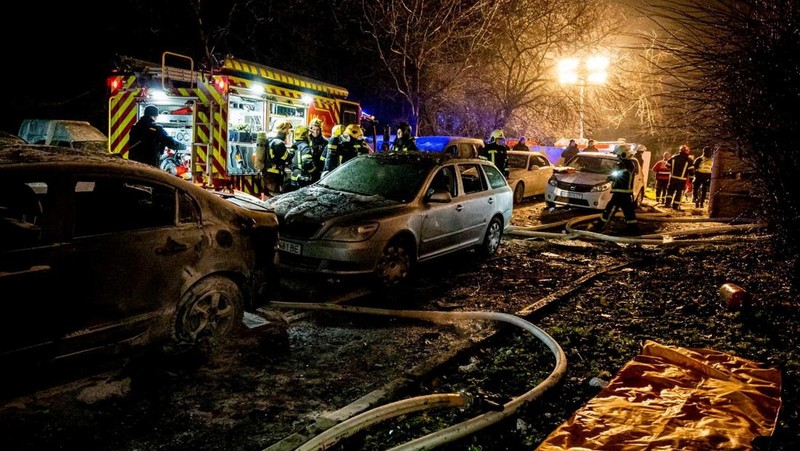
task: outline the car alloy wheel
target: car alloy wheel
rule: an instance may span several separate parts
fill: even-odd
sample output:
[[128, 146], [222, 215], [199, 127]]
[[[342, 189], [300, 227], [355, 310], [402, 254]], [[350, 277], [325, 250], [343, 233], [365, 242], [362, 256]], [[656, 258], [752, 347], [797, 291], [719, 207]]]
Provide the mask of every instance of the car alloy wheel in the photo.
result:
[[411, 271], [412, 261], [409, 248], [404, 240], [392, 240], [384, 249], [377, 263], [375, 272], [382, 285], [389, 286], [398, 284], [407, 279]]
[[490, 222], [485, 235], [483, 242], [479, 248], [480, 254], [487, 257], [492, 255], [496, 252], [500, 245], [501, 241], [503, 228], [502, 227], [502, 222], [498, 217], [494, 217]]
[[216, 341], [232, 333], [236, 328], [242, 324], [243, 312], [243, 297], [240, 289], [237, 284], [228, 278], [217, 276], [210, 276], [196, 283], [185, 294], [178, 308], [174, 328], [174, 335], [176, 340], [181, 343], [196, 343], [203, 340], [209, 339]]

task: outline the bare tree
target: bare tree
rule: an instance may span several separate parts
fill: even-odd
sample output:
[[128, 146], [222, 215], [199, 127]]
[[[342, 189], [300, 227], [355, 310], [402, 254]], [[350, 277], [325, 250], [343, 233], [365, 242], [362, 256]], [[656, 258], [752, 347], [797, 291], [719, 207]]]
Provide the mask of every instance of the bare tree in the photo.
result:
[[498, 16], [504, 0], [442, 0], [433, 2], [422, 0], [389, 0], [377, 2], [361, 0], [365, 31], [373, 38], [378, 57], [385, 67], [408, 108], [409, 119], [416, 133], [421, 129], [428, 131], [433, 130], [433, 124], [418, 121], [426, 117], [425, 112], [426, 108], [430, 110], [474, 62], [475, 57], [482, 53], [481, 49], [487, 44], [487, 34], [489, 27]]
[[552, 109], [556, 84], [554, 80], [554, 57], [563, 54], [589, 53], [597, 48], [612, 30], [611, 23], [618, 25], [616, 21], [603, 18], [604, 1], [518, 0], [510, 4], [503, 21], [498, 21], [492, 29], [492, 52], [477, 72], [477, 82], [490, 96], [494, 110], [494, 127], [504, 127], [516, 118], [519, 128], [525, 127], [514, 113], [524, 109], [543, 113]]
[[[740, 157], [750, 164], [764, 192], [764, 206], [781, 250], [796, 261], [800, 247], [800, 193], [794, 181], [800, 170], [800, 161], [795, 150], [800, 120], [796, 110], [800, 96], [800, 5], [791, 0], [713, 0], [701, 3], [685, 0], [665, 0], [647, 5], [645, 12], [659, 27], [661, 37], [656, 40], [655, 50], [670, 56], [657, 63], [666, 81], [663, 97], [664, 108], [674, 124], [695, 131], [706, 143], [738, 148]], [[795, 286], [800, 285], [800, 276], [794, 271]]]

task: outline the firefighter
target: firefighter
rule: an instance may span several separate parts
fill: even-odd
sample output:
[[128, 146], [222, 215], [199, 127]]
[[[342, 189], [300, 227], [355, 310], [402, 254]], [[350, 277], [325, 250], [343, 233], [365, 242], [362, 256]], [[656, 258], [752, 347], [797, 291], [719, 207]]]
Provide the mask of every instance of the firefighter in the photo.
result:
[[363, 140], [363, 132], [360, 126], [356, 124], [351, 124], [344, 128], [339, 138], [335, 148], [329, 144], [325, 162], [324, 171], [328, 172], [334, 169], [340, 165], [359, 155], [369, 153], [369, 148]]
[[396, 133], [396, 138], [390, 149], [391, 152], [396, 152], [419, 151], [415, 143], [415, 139], [411, 132], [411, 128], [409, 124], [405, 122], [399, 122]]
[[493, 131], [490, 138], [491, 142], [482, 148], [479, 155], [495, 164], [496, 167], [508, 178], [509, 174], [507, 153], [509, 149], [504, 143], [505, 137], [503, 131], [498, 129]]
[[597, 221], [589, 226], [587, 230], [602, 231], [617, 211], [618, 209], [622, 209], [625, 218], [626, 226], [624, 233], [628, 235], [639, 235], [639, 231], [638, 224], [635, 212], [635, 204], [633, 198], [633, 192], [635, 164], [631, 159], [631, 152], [627, 145], [618, 145], [614, 151], [619, 160], [616, 167], [609, 176], [608, 180], [612, 182], [611, 192], [612, 196], [601, 216]]
[[309, 123], [308, 129], [309, 131], [309, 141], [312, 151], [313, 161], [316, 169], [312, 175], [312, 181], [318, 181], [323, 170], [324, 162], [323, 152], [328, 142], [322, 135], [323, 121], [318, 118], [314, 118]]
[[293, 135], [294, 140], [291, 164], [291, 173], [290, 178], [285, 191], [292, 191], [311, 184], [314, 180], [314, 174], [318, 171], [314, 161], [313, 150], [309, 142], [309, 129], [304, 126], [299, 126], [294, 129]]
[[264, 168], [265, 191], [273, 196], [279, 194], [283, 191], [285, 179], [285, 170], [289, 162], [290, 154], [286, 144], [292, 125], [289, 121], [279, 121], [274, 124], [267, 150], [267, 158], [268, 162]]
[[131, 129], [130, 134], [130, 143], [128, 155], [128, 159], [141, 162], [159, 168], [161, 160], [166, 148], [170, 148], [174, 151], [181, 150], [185, 150], [185, 145], [171, 137], [162, 126], [157, 123], [155, 119], [159, 114], [158, 108], [153, 105], [149, 105], [144, 110], [144, 114]]
[[662, 160], [659, 161], [653, 166], [652, 171], [654, 172], [656, 180], [656, 200], [658, 204], [666, 205], [666, 197], [670, 176], [670, 169], [668, 163], [671, 154], [668, 152], [664, 152]]
[[331, 136], [327, 141], [327, 143], [320, 158], [323, 168], [321, 175], [323, 177], [330, 171], [330, 167], [333, 163], [329, 161], [329, 154], [331, 159], [336, 158], [332, 155], [338, 155], [338, 148], [340, 141], [341, 135], [344, 130], [344, 126], [340, 124], [332, 126]]
[[707, 146], [703, 148], [703, 154], [695, 160], [693, 164], [694, 169], [693, 194], [693, 198], [696, 208], [703, 208], [706, 199], [711, 178], [711, 173], [713, 161], [713, 152], [711, 148]]
[[688, 145], [681, 145], [678, 154], [671, 157], [668, 161], [668, 165], [670, 169], [670, 177], [665, 205], [677, 211], [681, 211], [680, 206], [682, 195], [686, 187], [686, 180], [691, 175], [692, 167], [692, 162], [690, 156], [690, 149]]

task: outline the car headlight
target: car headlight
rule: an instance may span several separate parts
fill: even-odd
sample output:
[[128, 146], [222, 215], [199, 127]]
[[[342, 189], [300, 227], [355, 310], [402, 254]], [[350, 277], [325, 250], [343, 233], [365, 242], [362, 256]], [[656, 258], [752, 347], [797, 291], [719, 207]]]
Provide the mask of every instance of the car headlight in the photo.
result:
[[607, 182], [605, 183], [599, 184], [592, 187], [591, 190], [593, 192], [598, 192], [607, 191], [611, 189], [611, 182]]
[[376, 222], [359, 224], [338, 226], [331, 227], [323, 236], [322, 239], [335, 241], [355, 242], [369, 240], [377, 231], [380, 224]]
[[556, 185], [557, 187], [557, 179], [555, 177], [551, 177], [548, 181], [548, 184], [555, 187]]

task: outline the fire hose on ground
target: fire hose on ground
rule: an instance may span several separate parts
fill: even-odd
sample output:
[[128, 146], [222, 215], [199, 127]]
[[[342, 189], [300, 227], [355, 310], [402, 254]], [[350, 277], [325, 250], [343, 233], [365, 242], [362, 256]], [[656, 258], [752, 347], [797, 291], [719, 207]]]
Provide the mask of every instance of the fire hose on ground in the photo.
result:
[[[555, 367], [548, 377], [533, 388], [503, 404], [501, 410], [485, 412], [468, 420], [397, 446], [391, 450], [414, 450], [429, 449], [467, 436], [479, 430], [496, 423], [513, 414], [528, 402], [536, 399], [559, 382], [566, 372], [566, 357], [561, 347], [550, 335], [531, 323], [515, 315], [496, 312], [449, 312], [382, 309], [319, 303], [272, 302], [272, 306], [282, 308], [324, 310], [417, 319], [446, 324], [456, 321], [473, 320], [488, 320], [504, 322], [518, 326], [534, 335], [548, 347], [555, 357]], [[473, 397], [467, 393], [437, 394], [415, 397], [395, 402], [366, 411], [340, 423], [313, 438], [297, 449], [303, 451], [328, 449], [336, 443], [374, 424], [406, 414], [436, 408], [448, 407], [465, 408], [473, 402]]]

